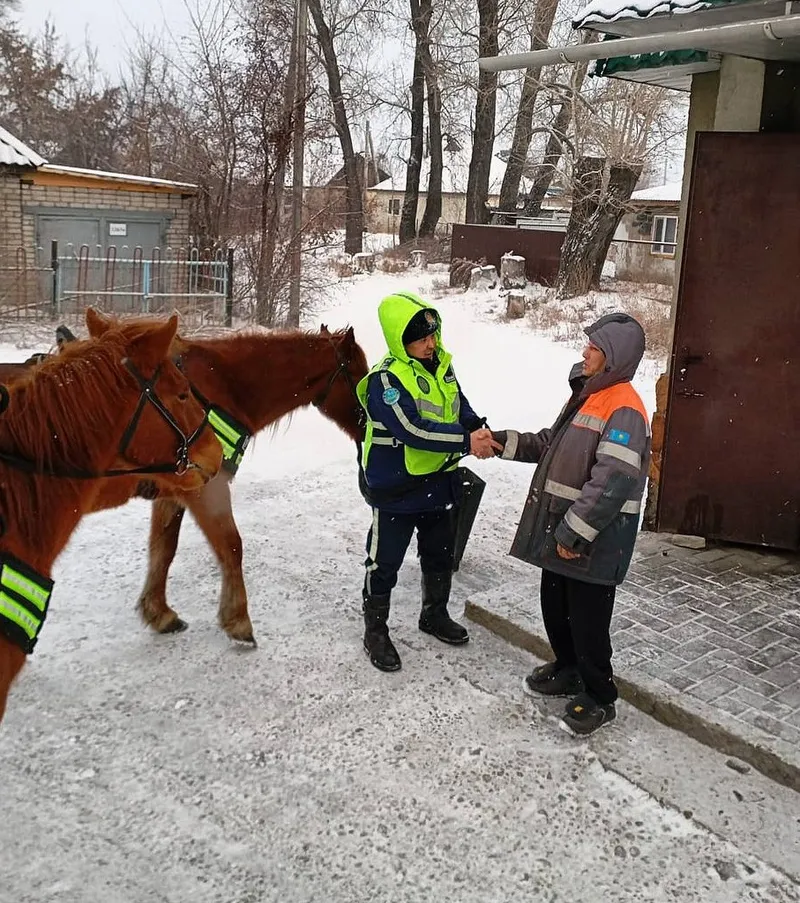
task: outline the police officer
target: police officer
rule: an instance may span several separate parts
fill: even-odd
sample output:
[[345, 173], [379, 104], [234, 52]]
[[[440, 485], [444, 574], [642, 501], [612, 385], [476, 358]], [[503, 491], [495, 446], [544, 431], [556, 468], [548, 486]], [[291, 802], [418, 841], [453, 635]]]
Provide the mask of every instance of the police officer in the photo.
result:
[[401, 291], [384, 298], [377, 312], [389, 350], [357, 387], [358, 396], [367, 413], [368, 422], [361, 456], [360, 487], [374, 514], [367, 538], [366, 574], [363, 591], [364, 647], [374, 667], [384, 671], [399, 671], [402, 662], [389, 636], [388, 625], [391, 592], [415, 529], [422, 573], [422, 607], [418, 628], [446, 643], [457, 646], [468, 642], [468, 632], [448, 615], [458, 500], [454, 471], [459, 459], [469, 453], [485, 459], [501, 448], [470, 406], [457, 381], [449, 355], [442, 345], [439, 313], [414, 293]]

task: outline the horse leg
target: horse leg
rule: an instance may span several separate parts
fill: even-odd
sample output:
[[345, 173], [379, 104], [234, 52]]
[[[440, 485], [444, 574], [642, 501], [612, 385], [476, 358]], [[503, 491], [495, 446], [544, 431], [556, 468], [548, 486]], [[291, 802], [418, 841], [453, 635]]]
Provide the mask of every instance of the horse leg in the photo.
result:
[[25, 663], [26, 659], [25, 653], [16, 645], [3, 636], [0, 636], [0, 723], [2, 720], [5, 712], [8, 694], [11, 685]]
[[222, 580], [218, 615], [220, 626], [231, 639], [255, 644], [252, 624], [249, 616], [247, 598], [242, 569], [242, 542], [233, 516], [229, 480], [226, 475], [221, 473], [200, 490], [185, 497], [186, 504], [215, 553], [221, 568]]
[[176, 553], [182, 520], [185, 510], [182, 504], [170, 497], [153, 501], [151, 517], [148, 570], [145, 585], [139, 598], [137, 606], [145, 623], [159, 633], [171, 633], [185, 630], [188, 625], [168, 606], [166, 598], [166, 585], [169, 569]]

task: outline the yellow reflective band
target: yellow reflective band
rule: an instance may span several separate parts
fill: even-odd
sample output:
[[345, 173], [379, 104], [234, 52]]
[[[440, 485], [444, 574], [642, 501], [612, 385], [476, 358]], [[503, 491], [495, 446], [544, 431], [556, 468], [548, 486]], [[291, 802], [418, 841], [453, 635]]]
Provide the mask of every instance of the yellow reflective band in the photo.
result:
[[229, 441], [234, 447], [241, 437], [241, 433], [236, 430], [218, 415], [216, 411], [212, 408], [208, 414], [208, 420], [214, 431], [221, 439], [225, 439]]
[[50, 596], [50, 592], [44, 589], [33, 581], [19, 573], [8, 564], [4, 564], [0, 576], [0, 585], [12, 590], [36, 606], [39, 610], [44, 611]]
[[444, 407], [423, 399], [417, 399], [416, 404], [417, 410], [421, 413], [430, 413], [441, 418], [444, 418]]
[[42, 620], [38, 619], [30, 612], [17, 603], [7, 595], [0, 591], [0, 616], [3, 616], [21, 628], [30, 639], [34, 639], [42, 624]]

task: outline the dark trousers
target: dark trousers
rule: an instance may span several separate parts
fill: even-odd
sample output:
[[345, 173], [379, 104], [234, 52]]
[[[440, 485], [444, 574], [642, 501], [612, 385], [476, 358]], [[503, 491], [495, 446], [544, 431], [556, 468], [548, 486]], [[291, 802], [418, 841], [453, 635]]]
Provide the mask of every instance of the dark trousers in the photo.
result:
[[422, 573], [448, 573], [452, 572], [456, 518], [454, 509], [440, 510], [417, 513], [391, 513], [373, 507], [373, 522], [367, 536], [367, 549], [365, 589], [368, 596], [388, 595], [396, 584], [398, 572], [402, 564], [415, 529]]
[[587, 692], [597, 703], [606, 704], [616, 701], [618, 693], [614, 682], [611, 661], [612, 653], [610, 630], [616, 587], [589, 583], [543, 570], [541, 582], [541, 605], [544, 624], [558, 667], [576, 667], [583, 680]]

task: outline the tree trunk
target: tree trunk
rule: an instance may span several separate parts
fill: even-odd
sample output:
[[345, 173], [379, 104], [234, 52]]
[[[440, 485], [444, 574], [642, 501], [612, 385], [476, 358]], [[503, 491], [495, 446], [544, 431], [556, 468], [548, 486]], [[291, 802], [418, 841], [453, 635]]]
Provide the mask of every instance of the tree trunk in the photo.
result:
[[[498, 74], [481, 69], [479, 72], [472, 151], [467, 188], [465, 219], [467, 223], [486, 223], [489, 217], [486, 203], [488, 199], [490, 171], [493, 152]], [[479, 34], [478, 49], [480, 57], [499, 55], [498, 34], [498, 0], [477, 0], [479, 16]]]
[[642, 163], [633, 164], [620, 162], [610, 166], [607, 186], [595, 216], [597, 221], [596, 232], [599, 237], [597, 243], [598, 250], [595, 257], [590, 288], [598, 288], [610, 246], [621, 219], [629, 205], [631, 196], [641, 175], [643, 167]]
[[281, 280], [276, 278], [275, 257], [278, 239], [282, 224], [284, 187], [287, 164], [291, 146], [293, 131], [292, 113], [295, 91], [294, 76], [296, 69], [297, 42], [293, 40], [291, 45], [288, 70], [285, 78], [282, 116], [279, 140], [276, 149], [277, 156], [274, 172], [270, 175], [269, 140], [264, 140], [264, 171], [262, 179], [261, 218], [261, 234], [256, 285], [256, 322], [262, 326], [274, 326], [276, 302]]
[[[512, 145], [501, 188], [499, 206], [502, 211], [515, 211], [519, 194], [519, 187], [530, 146], [533, 130], [534, 105], [539, 91], [542, 66], [534, 66], [526, 69], [518, 108]], [[530, 51], [536, 51], [547, 47], [548, 38], [554, 19], [559, 0], [537, 0], [530, 37]]]
[[410, 152], [407, 164], [406, 185], [399, 229], [399, 240], [401, 244], [411, 241], [417, 236], [416, 220], [419, 198], [420, 176], [423, 152], [424, 132], [424, 69], [420, 54], [416, 52], [415, 56], [411, 89], [411, 121]]
[[[417, 53], [421, 56], [427, 89], [428, 132], [430, 167], [425, 210], [420, 226], [419, 233], [420, 237], [433, 235], [442, 213], [442, 183], [443, 161], [441, 117], [442, 108], [437, 69], [430, 50], [430, 26], [432, 14], [432, 0], [411, 0], [413, 25], [417, 40]], [[414, 17], [415, 6], [417, 13]]]
[[563, 147], [572, 114], [572, 104], [564, 102], [560, 107], [552, 124], [544, 155], [541, 163], [537, 164], [532, 181], [531, 187], [524, 206], [524, 216], [540, 216], [542, 204], [554, 177], [563, 152]]
[[[580, 94], [588, 69], [588, 62], [583, 62], [576, 65], [573, 70], [567, 97], [561, 105], [551, 126], [550, 135], [542, 161], [535, 169], [532, 185], [524, 206], [524, 216], [540, 216], [542, 203], [551, 184], [564, 151], [564, 145], [573, 116], [575, 100]], [[597, 33], [590, 32], [586, 34], [582, 43], [586, 44], [593, 43], [598, 39]]]
[[323, 16], [320, 0], [308, 0], [308, 7], [313, 19], [327, 75], [335, 125], [342, 149], [345, 170], [346, 190], [345, 253], [354, 254], [362, 251], [364, 222], [361, 175], [353, 144], [347, 113], [342, 92], [341, 74], [332, 36]]
[[581, 157], [576, 165], [573, 187], [573, 199], [572, 210], [562, 250], [556, 286], [559, 299], [571, 298], [585, 293], [598, 282], [611, 241], [641, 172], [641, 164], [610, 164], [603, 158]]

